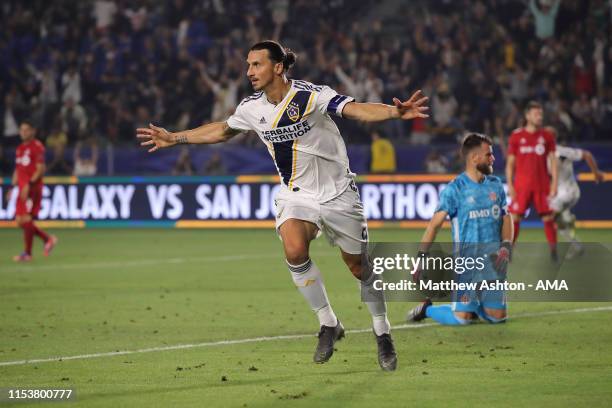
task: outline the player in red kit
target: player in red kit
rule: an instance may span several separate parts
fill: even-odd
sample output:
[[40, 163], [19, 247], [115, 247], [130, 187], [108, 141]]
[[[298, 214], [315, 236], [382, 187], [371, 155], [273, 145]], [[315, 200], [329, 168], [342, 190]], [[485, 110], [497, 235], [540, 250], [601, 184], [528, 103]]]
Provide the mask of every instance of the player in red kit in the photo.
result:
[[15, 218], [19, 227], [23, 229], [25, 249], [23, 253], [14, 257], [16, 262], [26, 262], [32, 260], [32, 246], [34, 234], [44, 240], [44, 255], [47, 257], [57, 242], [57, 237], [49, 235], [37, 227], [34, 223], [40, 209], [41, 204], [43, 184], [42, 180], [45, 169], [45, 149], [42, 143], [35, 138], [36, 128], [30, 121], [22, 121], [19, 130], [22, 141], [16, 151], [16, 165], [12, 180], [12, 185], [17, 186], [19, 191], [16, 205]]
[[557, 166], [553, 165], [549, 174], [547, 162], [556, 163], [555, 156], [556, 145], [553, 133], [542, 127], [543, 117], [543, 108], [538, 102], [529, 102], [525, 110], [526, 127], [515, 129], [510, 137], [506, 170], [508, 193], [512, 201], [509, 210], [512, 215], [514, 224], [514, 242], [518, 238], [520, 222], [528, 208], [533, 204], [544, 224], [545, 235], [549, 244], [553, 261], [557, 261], [557, 233], [553, 211], [549, 205], [549, 200], [556, 195], [557, 187]]

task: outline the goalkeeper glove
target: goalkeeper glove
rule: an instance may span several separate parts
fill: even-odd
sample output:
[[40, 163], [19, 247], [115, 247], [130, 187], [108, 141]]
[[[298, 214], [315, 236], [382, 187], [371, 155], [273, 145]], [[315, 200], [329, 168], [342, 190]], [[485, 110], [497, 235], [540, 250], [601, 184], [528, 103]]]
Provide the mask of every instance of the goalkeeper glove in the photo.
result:
[[491, 255], [491, 259], [493, 263], [496, 270], [497, 271], [505, 276], [509, 262], [510, 262], [512, 253], [512, 243], [509, 241], [503, 241], [500, 246], [497, 252]]

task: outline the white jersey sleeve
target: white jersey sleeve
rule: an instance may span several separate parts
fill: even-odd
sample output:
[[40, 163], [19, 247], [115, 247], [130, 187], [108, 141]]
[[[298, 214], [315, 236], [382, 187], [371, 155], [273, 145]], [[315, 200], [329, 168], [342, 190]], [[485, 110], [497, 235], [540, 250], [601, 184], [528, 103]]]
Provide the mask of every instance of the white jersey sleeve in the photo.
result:
[[338, 117], [342, 117], [342, 111], [345, 105], [350, 102], [354, 101], [354, 98], [349, 96], [341, 95], [331, 88], [327, 86], [323, 86], [321, 90], [317, 99], [317, 108], [322, 114], [326, 114], [333, 115]]
[[253, 128], [248, 121], [244, 111], [244, 107], [242, 102], [236, 109], [233, 115], [228, 118], [226, 122], [231, 129], [246, 131], [253, 130]]
[[572, 161], [581, 161], [583, 158], [583, 152], [581, 149], [568, 147], [564, 146], [557, 146], [556, 151], [556, 156], [560, 158], [562, 157]]

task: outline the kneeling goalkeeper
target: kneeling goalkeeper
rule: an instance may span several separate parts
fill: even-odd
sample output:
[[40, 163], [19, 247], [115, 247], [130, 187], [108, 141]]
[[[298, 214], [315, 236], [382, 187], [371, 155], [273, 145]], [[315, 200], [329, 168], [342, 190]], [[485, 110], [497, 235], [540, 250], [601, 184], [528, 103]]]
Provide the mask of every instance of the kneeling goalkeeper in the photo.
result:
[[[422, 238], [420, 248], [420, 256], [426, 256], [439, 230], [447, 216], [450, 218], [455, 256], [468, 257], [484, 256], [484, 267], [479, 270], [475, 268], [455, 275], [458, 282], [495, 282], [504, 281], [507, 267], [512, 252], [513, 224], [507, 210], [506, 195], [501, 181], [497, 176], [492, 176], [494, 159], [491, 139], [485, 135], [470, 133], [463, 139], [461, 153], [465, 161], [465, 171], [457, 177], [442, 190], [438, 206]], [[503, 290], [475, 290], [454, 291], [451, 305], [432, 305], [431, 299], [427, 299], [408, 314], [408, 321], [420, 321], [428, 317], [442, 324], [449, 325], [462, 325], [467, 324], [479, 318], [490, 323], [500, 323], [506, 320], [506, 296]]]

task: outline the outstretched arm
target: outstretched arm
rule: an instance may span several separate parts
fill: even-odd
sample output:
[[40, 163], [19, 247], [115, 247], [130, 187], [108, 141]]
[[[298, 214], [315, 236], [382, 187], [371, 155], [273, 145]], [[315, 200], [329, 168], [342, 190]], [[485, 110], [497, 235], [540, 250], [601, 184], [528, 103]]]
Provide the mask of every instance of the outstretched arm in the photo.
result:
[[390, 105], [374, 103], [361, 103], [351, 102], [346, 105], [342, 112], [342, 116], [349, 119], [358, 120], [366, 122], [374, 122], [383, 121], [391, 119], [397, 119], [408, 120], [416, 118], [426, 118], [430, 116], [425, 113], [429, 108], [425, 104], [429, 98], [420, 93], [422, 91], [417, 91], [411, 96], [409, 100], [402, 102], [397, 98], [393, 98], [394, 105]]
[[597, 163], [591, 152], [587, 150], [583, 150], [583, 158], [586, 162], [594, 176], [596, 184], [604, 180], [604, 173], [599, 170]]
[[430, 221], [424, 233], [419, 247], [419, 251], [427, 253], [435, 240], [438, 232], [447, 216], [447, 211], [437, 211], [433, 216]]
[[177, 144], [212, 144], [225, 142], [242, 131], [230, 128], [227, 122], [214, 122], [189, 130], [177, 132], [169, 132], [165, 129], [149, 124], [149, 128], [137, 128], [137, 138], [142, 139], [141, 146], [150, 146], [148, 153], [154, 152], [159, 149], [173, 146]]

